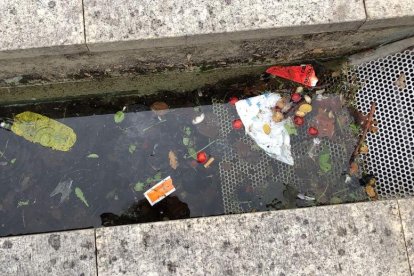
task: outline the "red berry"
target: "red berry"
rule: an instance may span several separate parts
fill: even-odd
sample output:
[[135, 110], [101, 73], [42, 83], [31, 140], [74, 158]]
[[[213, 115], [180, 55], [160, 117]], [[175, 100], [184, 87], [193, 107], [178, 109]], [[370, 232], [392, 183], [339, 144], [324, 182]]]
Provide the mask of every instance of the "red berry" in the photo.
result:
[[203, 151], [202, 151], [198, 153], [197, 156], [197, 162], [202, 164], [206, 162], [207, 160], [207, 154]]
[[291, 96], [291, 100], [296, 103], [298, 103], [302, 98], [302, 96], [298, 93], [293, 93]]
[[312, 136], [314, 136], [318, 135], [318, 131], [317, 129], [313, 127], [309, 127], [308, 130], [308, 134]]
[[295, 116], [294, 117], [293, 121], [295, 125], [300, 126], [302, 126], [304, 123], [304, 119], [303, 117]]
[[239, 99], [236, 97], [232, 97], [229, 99], [229, 103], [232, 105], [235, 105], [237, 101], [238, 103]]
[[235, 119], [232, 123], [234, 129], [241, 129], [243, 126], [243, 124], [241, 120], [239, 119]]

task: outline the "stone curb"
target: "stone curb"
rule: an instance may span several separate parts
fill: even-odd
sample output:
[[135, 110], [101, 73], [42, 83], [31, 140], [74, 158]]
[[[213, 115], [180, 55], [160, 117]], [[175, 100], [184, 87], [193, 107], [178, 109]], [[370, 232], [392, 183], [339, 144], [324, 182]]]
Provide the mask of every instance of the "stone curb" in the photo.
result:
[[377, 28], [392, 27], [406, 25], [414, 25], [414, 2], [410, 0], [389, 1], [383, 0], [365, 0], [365, 8], [363, 0], [348, 1], [344, 0], [282, 1], [260, 0], [250, 1], [248, 7], [244, 0], [208, 0], [198, 1], [194, 0], [176, 1], [165, 0], [158, 2], [125, 0], [121, 6], [113, 6], [110, 0], [101, 1], [93, 0], [88, 1], [74, 0], [26, 0], [22, 1], [6, 0], [0, 3], [0, 59], [11, 59], [51, 55], [71, 54], [84, 52], [111, 51], [160, 47], [188, 46], [228, 40], [257, 40], [281, 36]]
[[414, 264], [414, 233], [414, 199], [403, 199], [307, 208], [257, 213], [253, 213], [141, 224], [33, 235], [0, 238], [0, 275], [6, 275], [208, 275], [406, 275], [411, 275], [410, 269]]

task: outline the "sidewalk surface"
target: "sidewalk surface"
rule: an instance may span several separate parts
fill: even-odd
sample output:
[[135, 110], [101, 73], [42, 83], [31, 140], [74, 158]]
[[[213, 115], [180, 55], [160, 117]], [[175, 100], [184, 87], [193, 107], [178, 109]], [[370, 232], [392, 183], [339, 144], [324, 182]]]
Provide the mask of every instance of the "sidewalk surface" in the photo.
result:
[[312, 0], [308, 1], [292, 0], [275, 1], [271, 0], [222, 0], [144, 1], [126, 0], [116, 6], [111, 0], [1, 0], [0, 5], [0, 59], [6, 59], [44, 55], [70, 54], [90, 51], [94, 52], [198, 44], [226, 40], [264, 39], [281, 36], [342, 31], [351, 31], [410, 25], [414, 25], [414, 1], [410, 0]]
[[203, 218], [74, 231], [6, 238], [0, 238], [0, 275], [211, 275], [411, 275], [410, 269], [413, 265], [414, 241], [414, 199], [403, 199], [279, 211]]

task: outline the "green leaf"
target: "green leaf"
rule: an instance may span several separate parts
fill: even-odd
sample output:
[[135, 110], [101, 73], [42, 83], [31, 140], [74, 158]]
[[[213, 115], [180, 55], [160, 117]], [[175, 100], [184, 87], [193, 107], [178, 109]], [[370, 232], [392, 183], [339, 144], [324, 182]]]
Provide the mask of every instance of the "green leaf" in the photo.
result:
[[284, 126], [289, 135], [298, 135], [297, 129], [294, 124], [290, 121], [287, 121]]
[[192, 132], [191, 133], [191, 128], [189, 127], [185, 127], [184, 129], [186, 136], [190, 136]]
[[90, 158], [95, 159], [99, 158], [99, 155], [95, 154], [96, 153], [92, 153], [88, 155], [87, 158]]
[[134, 189], [136, 192], [140, 192], [144, 190], [145, 184], [146, 183], [138, 182], [134, 185]]
[[329, 150], [325, 149], [324, 148], [319, 156], [319, 165], [321, 170], [325, 173], [326, 173], [332, 170], [332, 167], [330, 159], [331, 159], [330, 155]]
[[190, 141], [191, 140], [187, 137], [184, 137], [183, 140], [183, 145], [188, 146]]
[[188, 153], [192, 158], [196, 159], [197, 153], [197, 151], [193, 148], [188, 148]]
[[341, 198], [337, 197], [333, 197], [330, 199], [330, 203], [333, 204], [338, 204], [342, 203], [342, 202]]
[[82, 191], [79, 187], [76, 187], [75, 189], [75, 193], [78, 198], [88, 207], [89, 207], [89, 205]]
[[355, 136], [358, 135], [359, 135], [361, 129], [359, 125], [353, 123], [349, 125], [349, 127], [351, 131]]
[[161, 172], [159, 172], [154, 176], [154, 180], [158, 181], [161, 180], [162, 175]]
[[136, 145], [132, 144], [130, 146], [129, 144], [129, 149], [128, 149], [131, 154], [133, 154], [134, 153], [136, 149]]
[[17, 207], [28, 206], [29, 204], [29, 200], [25, 200], [27, 201], [19, 201]]
[[11, 160], [10, 163], [13, 164], [15, 163], [17, 159], [15, 158]]
[[121, 123], [125, 118], [125, 113], [123, 111], [119, 111], [114, 114], [114, 119], [115, 123]]

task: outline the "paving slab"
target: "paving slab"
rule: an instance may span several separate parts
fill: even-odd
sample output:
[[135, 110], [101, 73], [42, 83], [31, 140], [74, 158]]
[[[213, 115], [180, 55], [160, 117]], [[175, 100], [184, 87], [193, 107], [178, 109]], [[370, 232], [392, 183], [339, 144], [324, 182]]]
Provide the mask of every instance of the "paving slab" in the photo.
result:
[[98, 270], [98, 275], [168, 275], [172, 274], [183, 275], [409, 275], [409, 269], [398, 209], [397, 201], [384, 201], [373, 203], [364, 203], [259, 213], [225, 216], [156, 223], [113, 227], [97, 229], [96, 233]]
[[13, 237], [0, 238], [0, 275], [32, 276], [57, 275], [81, 275], [85, 276], [92, 275], [96, 275], [95, 240], [94, 230], [82, 230], [78, 231], [62, 232], [55, 233]]
[[154, 1], [146, 0], [142, 1], [130, 0], [122, 1], [122, 5], [114, 5], [112, 0], [89, 0], [84, 2], [85, 16], [85, 24], [88, 48], [92, 51], [100, 51], [174, 46], [186, 44], [194, 44], [214, 42], [218, 40], [266, 39], [272, 37], [287, 35], [340, 31], [355, 30], [366, 20], [363, 0], [311, 0], [307, 1], [297, 0], [253, 0], [249, 1], [241, 0], [190, 0], [174, 1], [168, 0]]
[[402, 224], [405, 239], [406, 247], [407, 252], [411, 270], [411, 273], [414, 273], [413, 269], [414, 267], [414, 199], [402, 199], [398, 201], [399, 207]]
[[82, 0], [0, 0], [0, 59], [27, 57], [43, 55], [77, 53], [87, 49], [85, 44], [82, 5]]
[[401, 26], [406, 25], [410, 25], [414, 26], [414, 0], [365, 0], [365, 5], [366, 9], [367, 19], [366, 23], [362, 27], [362, 29], [367, 29], [387, 27]]

